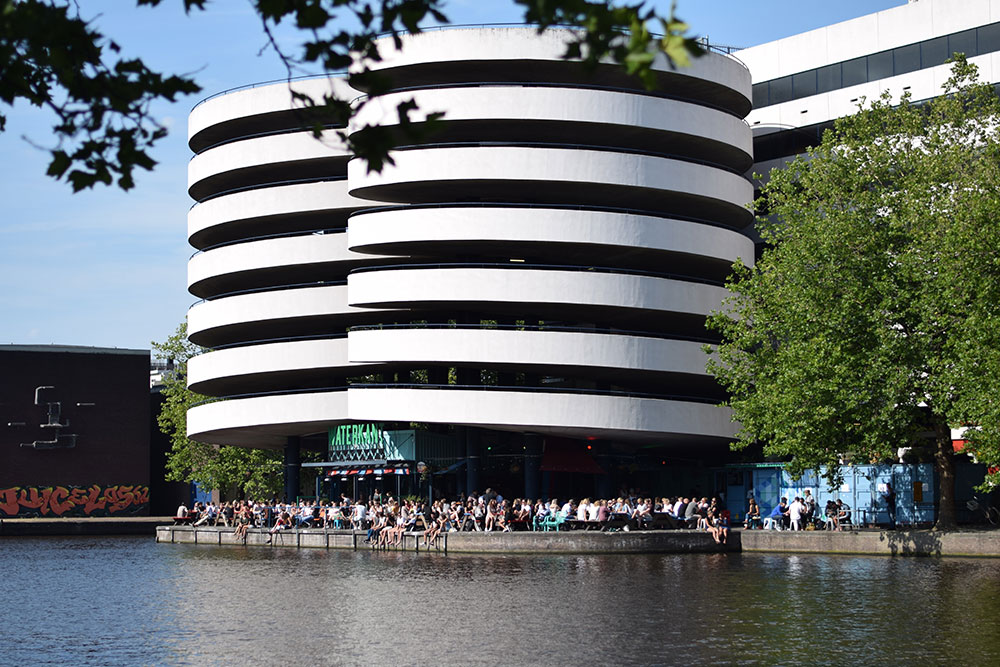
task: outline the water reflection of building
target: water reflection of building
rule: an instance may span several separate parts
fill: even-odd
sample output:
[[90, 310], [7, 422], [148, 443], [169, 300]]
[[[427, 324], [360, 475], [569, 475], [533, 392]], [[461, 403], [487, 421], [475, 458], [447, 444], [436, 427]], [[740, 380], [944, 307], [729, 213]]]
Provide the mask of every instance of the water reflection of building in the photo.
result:
[[[683, 70], [658, 64], [659, 89], [651, 93], [617, 67], [602, 65], [591, 73], [560, 58], [566, 33], [517, 28], [438, 31], [405, 38], [402, 53], [386, 42], [379, 70], [391, 80], [392, 91], [365, 108], [358, 123], [398, 124], [397, 105], [412, 97], [424, 111], [448, 110], [439, 133], [394, 152], [395, 166], [370, 174], [329, 130], [321, 143], [303, 125], [285, 83], [249, 88], [209, 99], [191, 114], [189, 193], [197, 201], [189, 216], [189, 241], [199, 251], [189, 263], [189, 290], [203, 300], [189, 310], [189, 338], [210, 350], [188, 362], [190, 388], [225, 399], [189, 411], [189, 434], [207, 442], [285, 448], [287, 470], [297, 469], [301, 447], [326, 451], [342, 425], [381, 424], [383, 434], [412, 434], [414, 447], [395, 462], [353, 440], [352, 467], [328, 467], [323, 477], [339, 483], [354, 470], [413, 469], [423, 460], [451, 491], [498, 486], [512, 493], [609, 494], [624, 480], [658, 487], [670, 457], [707, 460], [724, 452], [735, 429], [706, 370], [704, 317], [722, 301], [724, 278], [734, 260], [752, 261], [753, 245], [741, 232], [749, 223], [751, 135], [742, 118], [750, 109], [750, 74], [738, 60], [713, 52]], [[311, 79], [293, 86], [312, 95], [360, 96], [339, 79]]]

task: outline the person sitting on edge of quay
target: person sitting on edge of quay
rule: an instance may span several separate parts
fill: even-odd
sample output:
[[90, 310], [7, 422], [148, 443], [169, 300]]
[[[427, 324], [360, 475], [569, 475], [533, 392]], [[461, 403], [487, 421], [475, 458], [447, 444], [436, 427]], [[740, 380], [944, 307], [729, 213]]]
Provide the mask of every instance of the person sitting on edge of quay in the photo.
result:
[[291, 521], [291, 515], [287, 512], [281, 512], [278, 517], [273, 527], [269, 531], [269, 535], [267, 541], [269, 545], [272, 541], [273, 535], [277, 532], [290, 527]]
[[371, 543], [378, 538], [379, 534], [387, 525], [387, 518], [380, 506], [376, 505], [371, 514], [371, 520], [364, 543]]
[[241, 503], [237, 511], [235, 520], [237, 525], [236, 529], [234, 532], [234, 541], [239, 540], [246, 540], [249, 527], [252, 519], [249, 508], [245, 503]]
[[709, 523], [708, 531], [712, 536], [715, 542], [721, 544], [725, 544], [728, 538], [730, 515], [729, 511], [721, 509], [715, 502], [713, 498], [713, 504], [708, 511]]

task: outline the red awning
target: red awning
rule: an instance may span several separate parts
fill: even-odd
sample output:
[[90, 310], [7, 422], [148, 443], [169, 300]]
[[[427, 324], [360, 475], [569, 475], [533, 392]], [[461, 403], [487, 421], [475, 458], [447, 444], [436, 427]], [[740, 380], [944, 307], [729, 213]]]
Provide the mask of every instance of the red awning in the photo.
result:
[[541, 471], [593, 474], [604, 474], [605, 472], [594, 460], [586, 448], [585, 444], [577, 441], [555, 438], [546, 438], [544, 451], [540, 467]]

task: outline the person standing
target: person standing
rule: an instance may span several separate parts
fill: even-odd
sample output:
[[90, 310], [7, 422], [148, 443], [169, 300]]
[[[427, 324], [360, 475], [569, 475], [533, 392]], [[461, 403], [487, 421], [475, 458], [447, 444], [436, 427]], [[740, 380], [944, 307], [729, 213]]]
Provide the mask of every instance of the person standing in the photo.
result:
[[891, 482], [886, 482], [886, 490], [883, 494], [887, 506], [889, 521], [889, 530], [896, 530], [896, 494], [892, 486]]
[[816, 518], [816, 501], [812, 494], [810, 489], [805, 489], [804, 492], [803, 502], [805, 509], [803, 517], [806, 526], [813, 524]]

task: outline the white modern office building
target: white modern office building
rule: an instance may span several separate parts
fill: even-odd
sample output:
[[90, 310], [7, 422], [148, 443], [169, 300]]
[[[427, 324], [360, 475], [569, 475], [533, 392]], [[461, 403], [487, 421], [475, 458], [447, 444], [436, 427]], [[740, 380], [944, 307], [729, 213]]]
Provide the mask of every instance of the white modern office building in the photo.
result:
[[[395, 164], [376, 174], [348, 152], [331, 127], [321, 142], [305, 129], [286, 82], [247, 88], [208, 99], [190, 117], [189, 242], [197, 251], [189, 263], [189, 290], [201, 300], [189, 310], [189, 339], [209, 350], [189, 362], [189, 387], [222, 400], [197, 406], [187, 416], [190, 437], [219, 444], [284, 448], [293, 468], [301, 445], [323, 449], [345, 465], [327, 474], [333, 479], [373, 466], [407, 466], [418, 461], [466, 467], [458, 488], [481, 487], [521, 479], [529, 496], [539, 494], [539, 472], [578, 472], [608, 494], [617, 469], [639, 474], [679, 453], [691, 461], [724, 452], [737, 427], [719, 403], [721, 391], [705, 371], [706, 317], [724, 298], [723, 282], [734, 261], [753, 262], [751, 172], [765, 172], [813, 144], [832, 122], [885, 89], [923, 99], [936, 95], [949, 72], [944, 60], [954, 51], [964, 51], [992, 83], [1000, 72], [1000, 1], [922, 0], [729, 55], [711, 52], [686, 69], [658, 63], [659, 88], [650, 92], [610, 64], [591, 72], [560, 58], [566, 33], [519, 28], [452, 29], [405, 37], [401, 51], [386, 42], [379, 68], [392, 80], [392, 92], [366, 105], [356, 124], [397, 124], [396, 106], [412, 97], [422, 112], [446, 111], [439, 133], [393, 152]], [[340, 78], [295, 81], [294, 89], [315, 96], [361, 97]], [[391, 440], [407, 429], [436, 435], [435, 447], [399, 449]]]
[[873, 100], [887, 90], [897, 99], [907, 91], [915, 102], [938, 96], [951, 71], [945, 60], [957, 51], [965, 54], [979, 69], [981, 80], [995, 84], [1000, 81], [1000, 2], [993, 0], [913, 0], [901, 6], [740, 51], [736, 55], [750, 68], [753, 78], [753, 110], [747, 118], [754, 132], [755, 172], [766, 175], [772, 168], [781, 167], [787, 159], [818, 143], [822, 134], [838, 118], [852, 114], [863, 100]]

